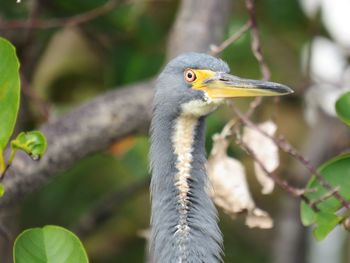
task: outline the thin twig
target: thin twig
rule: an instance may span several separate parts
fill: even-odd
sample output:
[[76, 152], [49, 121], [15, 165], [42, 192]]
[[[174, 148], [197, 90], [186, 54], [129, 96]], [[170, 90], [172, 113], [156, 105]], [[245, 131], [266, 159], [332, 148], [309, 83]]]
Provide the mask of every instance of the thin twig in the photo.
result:
[[[249, 16], [249, 20], [248, 22], [250, 26], [252, 39], [251, 42], [251, 49], [253, 53], [259, 64], [260, 70], [262, 74], [262, 78], [265, 80], [269, 80], [270, 78], [270, 70], [265, 61], [262, 50], [261, 45], [261, 43], [259, 35], [259, 30], [257, 24], [256, 16], [255, 1], [253, 0], [246, 0], [246, 7], [248, 11]], [[250, 105], [249, 109], [246, 113], [246, 117], [250, 119], [250, 116], [254, 114], [255, 110], [261, 105], [263, 101], [263, 97], [256, 97]], [[242, 122], [240, 122], [236, 124], [240, 124]]]
[[312, 205], [310, 199], [304, 194], [317, 191], [317, 189], [304, 189], [296, 188], [292, 186], [286, 181], [281, 179], [274, 174], [269, 172], [264, 165], [260, 160], [255, 154], [253, 150], [243, 141], [237, 128], [237, 123], [240, 123], [240, 119], [232, 119], [226, 124], [219, 135], [225, 138], [234, 135], [236, 139], [236, 143], [252, 157], [266, 174], [273, 179], [275, 183], [287, 192], [295, 196], [300, 198], [316, 212], [318, 212], [317, 204]]
[[325, 193], [325, 194], [314, 200], [309, 204], [311, 208], [317, 207], [317, 205], [324, 201], [325, 201], [331, 197], [334, 197], [334, 195], [337, 191], [338, 193], [340, 189], [339, 185], [338, 187], [336, 187], [331, 191]]
[[217, 46], [215, 45], [211, 45], [209, 54], [213, 56], [216, 56], [223, 51], [229, 46], [236, 41], [242, 37], [251, 27], [251, 21], [247, 21], [239, 30], [234, 33], [227, 39]]
[[257, 60], [258, 60], [261, 72], [264, 80], [269, 80], [270, 78], [270, 71], [264, 59], [259, 36], [259, 32], [257, 24], [256, 16], [255, 1], [253, 0], [246, 0], [245, 3], [246, 3], [246, 7], [248, 11], [250, 24], [251, 24], [251, 38], [252, 36], [251, 46], [253, 53]]
[[103, 5], [87, 12], [70, 17], [66, 18], [41, 19], [31, 19], [30, 21], [24, 20], [0, 21], [0, 29], [4, 29], [9, 30], [25, 28], [38, 29], [47, 29], [60, 27], [71, 26], [75, 26], [80, 24], [85, 23], [102, 16], [111, 11], [116, 7], [119, 2], [118, 0], [109, 0]]
[[278, 146], [287, 153], [294, 157], [296, 159], [300, 162], [308, 169], [311, 174], [315, 176], [315, 177], [322, 187], [329, 191], [334, 191], [334, 197], [338, 199], [338, 200], [342, 205], [344, 207], [348, 210], [350, 210], [350, 203], [338, 192], [340, 191], [335, 191], [334, 187], [324, 178], [310, 162], [310, 161], [305, 158], [281, 135], [276, 141]]
[[[211, 45], [209, 54], [216, 56], [223, 51], [229, 46], [242, 37], [244, 33], [251, 29], [251, 35], [252, 39], [251, 44], [251, 50], [258, 62], [262, 73], [263, 79], [266, 80], [270, 79], [270, 71], [267, 65], [263, 56], [259, 34], [259, 31], [257, 25], [256, 15], [255, 4], [254, 0], [246, 0], [246, 5], [249, 15], [249, 20], [237, 31], [224, 41], [218, 46]], [[264, 98], [261, 97], [257, 97], [251, 104], [249, 109], [246, 115], [248, 119], [261, 104]], [[240, 122], [238, 122], [233, 125], [235, 126], [239, 126]]]
[[244, 124], [256, 130], [266, 137], [270, 139], [281, 149], [296, 159], [306, 167], [310, 173], [315, 176], [316, 180], [319, 182], [322, 187], [331, 192], [334, 192], [333, 195], [342, 205], [344, 207], [348, 210], [350, 210], [350, 203], [337, 191], [335, 189], [330, 183], [323, 178], [323, 177], [311, 163], [296, 150], [285, 138], [281, 136], [278, 138], [273, 137], [256, 125], [251, 121], [234, 106], [232, 105], [234, 111]]
[[263, 98], [264, 97], [258, 97], [256, 98], [251, 102], [248, 110], [245, 114], [247, 118], [250, 118], [258, 107], [261, 105]]
[[283, 180], [277, 176], [275, 174], [268, 171], [265, 166], [261, 161], [255, 154], [253, 150], [243, 141], [237, 131], [236, 136], [236, 141], [239, 146], [249, 154], [260, 167], [266, 175], [267, 175], [279, 186], [284, 190], [292, 195], [300, 198], [306, 202], [313, 209], [314, 209], [316, 213], [318, 210], [316, 206], [312, 206], [310, 205], [311, 203], [309, 199], [305, 194], [306, 193], [310, 191], [306, 189], [304, 189], [296, 188], [290, 185], [287, 181]]

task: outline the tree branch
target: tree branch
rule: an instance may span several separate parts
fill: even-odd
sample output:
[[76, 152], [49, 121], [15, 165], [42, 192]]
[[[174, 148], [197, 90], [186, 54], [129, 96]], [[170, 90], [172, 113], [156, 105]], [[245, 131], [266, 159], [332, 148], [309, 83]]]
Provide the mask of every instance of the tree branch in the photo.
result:
[[250, 24], [251, 24], [251, 36], [252, 38], [251, 45], [253, 53], [257, 60], [258, 60], [261, 72], [264, 80], [269, 80], [271, 75], [270, 72], [269, 68], [266, 63], [262, 52], [259, 34], [259, 31], [257, 26], [256, 15], [255, 4], [255, 0], [246, 0], [246, 6], [248, 11]]
[[[7, 176], [4, 180], [6, 191], [5, 196], [0, 199], [0, 207], [20, 198], [45, 184], [51, 177], [65, 170], [82, 158], [88, 155], [104, 149], [113, 142], [131, 134], [147, 131], [150, 122], [154, 80], [123, 87], [102, 95], [79, 107], [67, 115], [44, 125], [39, 129], [46, 135], [48, 142], [47, 152], [39, 162], [34, 162], [25, 155], [17, 155], [10, 170], [15, 171], [13, 176]], [[220, 42], [226, 22], [230, 0], [183, 0], [171, 34], [168, 49], [169, 58], [186, 51], [207, 51], [210, 44]], [[193, 37], [195, 31], [196, 37]]]
[[184, 0], [181, 3], [172, 32], [168, 41], [168, 53], [167, 51], [168, 58], [172, 58], [181, 53], [190, 51], [203, 52], [208, 52], [211, 44], [219, 42], [222, 39], [230, 8], [229, 9], [230, 1], [226, 0], [192, 0], [188, 1]]
[[66, 169], [82, 158], [92, 153], [105, 149], [113, 142], [129, 134], [144, 133], [147, 131], [151, 116], [151, 102], [153, 95], [154, 80], [144, 82], [124, 87], [95, 98], [91, 101], [81, 106], [64, 117], [48, 123], [39, 129], [47, 136], [48, 144], [47, 152], [39, 162], [33, 162], [30, 158], [23, 154], [16, 156], [9, 171], [14, 170], [13, 175], [5, 177], [4, 182], [6, 190], [6, 194], [0, 201], [0, 206], [14, 198], [22, 196], [40, 186], [44, 183], [52, 176]]

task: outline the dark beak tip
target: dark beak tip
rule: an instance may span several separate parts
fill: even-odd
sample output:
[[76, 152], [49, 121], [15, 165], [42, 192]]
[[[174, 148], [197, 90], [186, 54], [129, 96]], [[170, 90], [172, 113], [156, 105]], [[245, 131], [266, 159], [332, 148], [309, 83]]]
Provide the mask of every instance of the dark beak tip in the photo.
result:
[[294, 92], [294, 90], [287, 86], [284, 86], [285, 90], [285, 94], [288, 95], [289, 94], [293, 94]]
[[274, 89], [279, 93], [282, 95], [287, 95], [295, 93], [293, 92], [295, 91], [288, 86], [282, 84], [274, 83], [275, 84], [273, 88], [272, 87], [272, 91]]

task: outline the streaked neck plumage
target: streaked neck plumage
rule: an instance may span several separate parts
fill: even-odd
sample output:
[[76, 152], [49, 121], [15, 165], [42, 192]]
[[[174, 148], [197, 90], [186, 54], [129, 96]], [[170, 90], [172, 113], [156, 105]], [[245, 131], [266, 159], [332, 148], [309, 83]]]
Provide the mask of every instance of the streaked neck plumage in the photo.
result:
[[162, 115], [161, 109], [155, 109], [152, 122], [151, 149], [150, 153], [152, 176], [151, 188], [152, 200], [151, 234], [150, 241], [150, 255], [152, 263], [196, 263], [202, 262], [215, 263], [221, 261], [221, 251], [222, 237], [217, 224], [217, 212], [206, 190], [207, 178], [205, 167], [206, 160], [204, 144], [204, 117], [199, 117], [182, 113], [172, 118]]

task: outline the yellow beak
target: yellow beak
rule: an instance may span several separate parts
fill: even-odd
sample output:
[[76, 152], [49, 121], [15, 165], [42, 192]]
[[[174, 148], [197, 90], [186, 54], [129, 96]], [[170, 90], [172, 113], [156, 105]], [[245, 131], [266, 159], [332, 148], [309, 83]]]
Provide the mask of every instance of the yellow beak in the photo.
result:
[[[218, 72], [214, 74], [206, 74], [209, 78], [202, 79], [201, 83], [194, 86], [195, 89], [199, 89], [205, 91], [211, 99], [218, 99], [240, 97], [265, 96], [276, 96], [285, 95], [293, 93], [293, 90], [287, 86], [280, 84], [272, 82], [256, 80], [246, 79], [240, 78], [226, 73]], [[210, 77], [207, 75], [211, 75]]]

